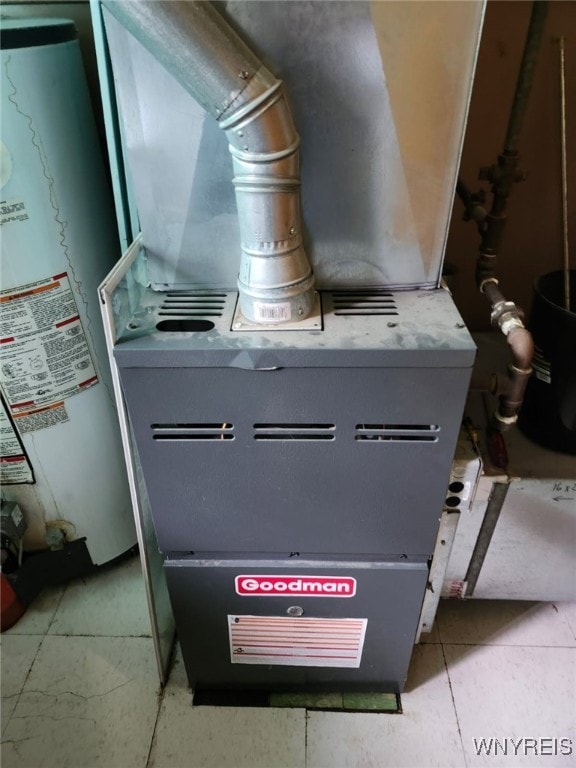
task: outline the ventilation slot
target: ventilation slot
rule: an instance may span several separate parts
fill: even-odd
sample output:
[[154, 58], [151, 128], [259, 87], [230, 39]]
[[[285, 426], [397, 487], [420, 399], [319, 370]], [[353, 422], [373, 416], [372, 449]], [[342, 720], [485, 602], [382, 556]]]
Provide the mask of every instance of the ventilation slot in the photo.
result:
[[265, 424], [255, 424], [254, 427], [255, 432], [254, 439], [260, 441], [316, 441], [320, 440], [325, 441], [330, 441], [335, 439], [335, 424], [303, 423], [267, 423]]
[[334, 314], [337, 316], [366, 316], [385, 315], [396, 316], [398, 313], [393, 294], [389, 292], [381, 291], [353, 291], [332, 292], [334, 308]]
[[234, 440], [233, 429], [233, 424], [225, 422], [219, 423], [173, 423], [151, 424], [153, 440], [180, 441], [201, 441], [214, 440], [219, 441]]
[[158, 313], [160, 316], [175, 317], [221, 317], [225, 307], [227, 295], [223, 293], [198, 293], [176, 292], [167, 293]]
[[361, 441], [390, 442], [437, 442], [440, 429], [439, 425], [428, 425], [416, 424], [412, 425], [400, 424], [356, 424], [356, 431], [355, 440]]

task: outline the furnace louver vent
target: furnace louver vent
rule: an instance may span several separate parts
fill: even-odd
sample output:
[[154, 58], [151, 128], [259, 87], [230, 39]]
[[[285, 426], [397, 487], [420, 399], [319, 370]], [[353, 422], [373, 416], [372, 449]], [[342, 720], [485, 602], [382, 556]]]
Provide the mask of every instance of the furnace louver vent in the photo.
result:
[[161, 316], [176, 317], [221, 317], [225, 307], [227, 297], [225, 293], [219, 293], [205, 292], [203, 293], [179, 291], [173, 291], [167, 293], [158, 313]]
[[335, 424], [303, 423], [261, 423], [259, 424], [254, 424], [254, 439], [260, 441], [276, 441], [280, 440], [289, 441], [301, 441], [328, 440], [330, 441], [335, 439]]
[[440, 430], [439, 425], [405, 424], [356, 424], [356, 431], [355, 440], [362, 441], [374, 441], [379, 442], [383, 441], [394, 442], [437, 442], [438, 438], [437, 434]]
[[398, 313], [393, 294], [385, 291], [371, 290], [359, 290], [355, 291], [338, 291], [332, 292], [332, 296], [334, 308], [334, 314], [337, 316], [363, 316], [386, 315], [396, 316]]
[[235, 440], [232, 432], [234, 428], [233, 424], [225, 422], [219, 423], [157, 423], [151, 425], [153, 440], [178, 441], [204, 441], [208, 440], [227, 441]]

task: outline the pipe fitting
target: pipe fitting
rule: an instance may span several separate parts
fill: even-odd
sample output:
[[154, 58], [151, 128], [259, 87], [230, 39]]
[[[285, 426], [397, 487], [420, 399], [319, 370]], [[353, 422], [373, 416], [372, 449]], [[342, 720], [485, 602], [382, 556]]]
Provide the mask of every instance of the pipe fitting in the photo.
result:
[[513, 359], [507, 370], [506, 386], [499, 398], [499, 404], [492, 421], [492, 426], [499, 431], [506, 431], [516, 423], [519, 411], [522, 405], [526, 387], [532, 371], [531, 364], [534, 351], [534, 346], [531, 334], [524, 326], [522, 310], [513, 302], [506, 300], [500, 289], [498, 281], [494, 276], [490, 275], [482, 279], [479, 283], [480, 290], [490, 302], [491, 308], [491, 322], [494, 327], [499, 328], [504, 335], [511, 350]]
[[534, 346], [532, 337], [528, 330], [521, 325], [511, 329], [507, 336], [507, 341], [513, 356], [513, 362], [509, 364], [507, 371], [508, 386], [506, 392], [500, 396], [498, 409], [494, 415], [494, 426], [500, 431], [505, 431], [516, 423], [519, 411], [522, 405], [525, 391], [528, 381], [532, 373], [531, 363], [534, 351]]
[[499, 328], [506, 337], [514, 328], [524, 328], [521, 316], [521, 312], [514, 302], [506, 301], [502, 301], [492, 307], [490, 318], [492, 326]]

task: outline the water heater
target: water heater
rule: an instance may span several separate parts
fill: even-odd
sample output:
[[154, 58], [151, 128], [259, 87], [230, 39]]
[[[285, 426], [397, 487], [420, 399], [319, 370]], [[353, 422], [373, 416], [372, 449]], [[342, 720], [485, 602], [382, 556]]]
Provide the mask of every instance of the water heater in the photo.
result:
[[84, 537], [93, 564], [104, 564], [132, 548], [136, 538], [102, 330], [98, 315], [97, 285], [118, 256], [118, 243], [111, 202], [74, 24], [62, 19], [2, 20], [2, 121], [0, 215], [2, 241], [0, 307], [2, 480], [4, 498], [17, 502], [29, 525], [24, 548], [37, 549]]

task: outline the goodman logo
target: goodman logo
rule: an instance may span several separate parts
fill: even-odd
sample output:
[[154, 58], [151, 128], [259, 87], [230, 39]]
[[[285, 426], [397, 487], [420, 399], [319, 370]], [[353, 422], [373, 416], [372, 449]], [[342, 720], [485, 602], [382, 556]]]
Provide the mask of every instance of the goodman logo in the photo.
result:
[[284, 595], [288, 596], [353, 597], [356, 593], [356, 579], [348, 577], [300, 576], [260, 575], [240, 575], [235, 578], [236, 593], [245, 596], [249, 595], [256, 596]]

